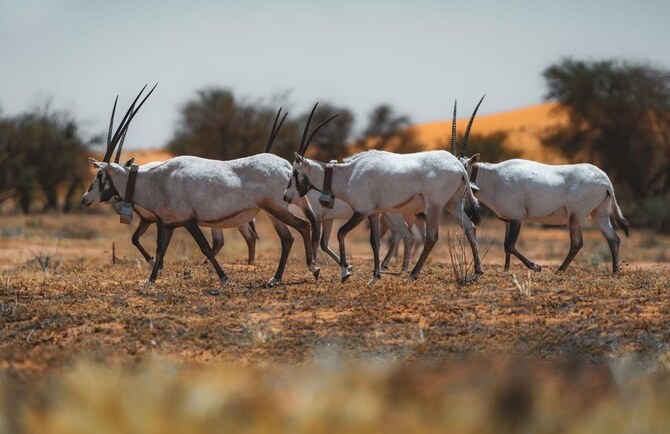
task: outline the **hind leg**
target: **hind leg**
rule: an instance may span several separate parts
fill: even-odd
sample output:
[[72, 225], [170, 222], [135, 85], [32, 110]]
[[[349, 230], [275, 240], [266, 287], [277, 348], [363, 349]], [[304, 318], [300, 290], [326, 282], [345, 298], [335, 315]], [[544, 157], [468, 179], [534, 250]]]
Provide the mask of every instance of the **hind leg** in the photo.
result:
[[612, 272], [616, 274], [619, 270], [619, 251], [620, 239], [612, 225], [609, 215], [608, 209], [601, 210], [600, 207], [591, 215], [596, 222], [603, 236], [607, 242], [611, 253], [612, 263]]
[[414, 279], [418, 278], [419, 273], [423, 267], [426, 260], [439, 238], [439, 218], [441, 207], [439, 206], [430, 206], [426, 212], [426, 239], [421, 254], [410, 275], [410, 278]]
[[380, 260], [380, 256], [379, 252], [380, 248], [379, 225], [380, 224], [379, 217], [379, 213], [368, 216], [368, 218], [370, 225], [370, 242], [373, 252], [373, 260], [374, 262], [373, 275], [371, 279], [368, 284], [374, 284], [377, 279], [381, 278]]
[[511, 253], [508, 247], [508, 243], [510, 228], [510, 224], [509, 222], [505, 222], [505, 229], [504, 246], [505, 258], [504, 271], [509, 271], [510, 265]]
[[281, 283], [287, 261], [294, 239], [289, 230], [286, 224], [283, 223], [271, 215], [269, 216], [275, 230], [280, 237], [281, 245], [281, 255], [277, 270], [273, 278], [267, 282], [267, 286], [273, 287]]
[[570, 250], [563, 263], [556, 272], [562, 272], [566, 270], [572, 261], [583, 245], [582, 228], [582, 223], [580, 219], [574, 214], [570, 214], [568, 227], [570, 234]]
[[255, 250], [257, 235], [251, 223], [253, 220], [248, 223], [244, 225], [238, 226], [238, 230], [243, 237], [247, 246], [248, 250], [248, 264], [250, 265], [254, 263], [255, 259]]
[[220, 281], [221, 286], [224, 287], [228, 284], [228, 278], [216, 259], [212, 249], [208, 243], [206, 238], [197, 224], [196, 220], [187, 221], [184, 226], [195, 240], [200, 248], [202, 253], [208, 258], [213, 267], [214, 267]]
[[541, 266], [534, 263], [521, 254], [516, 248], [516, 243], [520, 232], [521, 226], [521, 220], [510, 220], [508, 224], [509, 224], [509, 230], [507, 235], [507, 239], [505, 243], [506, 255], [508, 251], [515, 256], [524, 263], [525, 266], [531, 269], [536, 272], [541, 271]]

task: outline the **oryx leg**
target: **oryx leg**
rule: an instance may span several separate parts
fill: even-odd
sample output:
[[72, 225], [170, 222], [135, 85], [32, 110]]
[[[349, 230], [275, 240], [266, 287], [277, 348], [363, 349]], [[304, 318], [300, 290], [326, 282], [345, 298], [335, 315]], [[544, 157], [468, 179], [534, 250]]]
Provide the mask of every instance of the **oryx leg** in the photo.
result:
[[264, 204], [260, 207], [281, 222], [297, 230], [303, 239], [306, 259], [306, 263], [316, 280], [318, 280], [320, 269], [315, 264], [313, 257], [313, 248], [311, 240], [311, 233], [310, 224], [306, 221], [293, 215], [285, 206], [269, 204]]
[[[392, 234], [392, 239], [395, 243], [394, 248], [396, 252], [399, 239], [402, 239], [404, 247], [402, 266], [402, 271], [408, 271], [410, 259], [414, 242], [414, 237], [403, 215], [395, 213], [384, 214], [385, 216]], [[387, 255], [386, 259], [390, 260], [389, 255]], [[409, 217], [410, 221], [414, 219], [411, 217]]]
[[319, 243], [322, 235], [322, 228], [325, 223], [317, 220], [315, 224], [312, 227], [312, 241], [314, 260], [316, 262], [318, 254]]
[[329, 241], [332, 228], [334, 221], [332, 219], [322, 221], [322, 230], [320, 244], [321, 249], [337, 262], [338, 266], [340, 263], [340, 258], [329, 246]]
[[320, 236], [321, 227], [320, 222], [313, 211], [309, 202], [304, 196], [301, 200], [302, 202], [302, 210], [306, 217], [309, 223], [311, 228], [312, 250], [313, 257], [312, 259], [312, 263], [315, 263], [318, 243]]
[[[398, 246], [400, 242], [400, 237], [398, 233], [391, 231], [390, 240], [389, 238], [388, 244], [389, 248], [387, 253], [382, 262], [381, 266], [383, 270], [387, 270], [389, 266], [390, 262], [396, 255], [398, 250]], [[381, 233], [380, 236], [381, 239]]]
[[381, 278], [380, 259], [379, 251], [380, 249], [380, 238], [379, 233], [380, 217], [378, 213], [368, 216], [370, 227], [370, 242], [373, 252], [373, 260], [374, 262], [373, 275], [371, 279], [368, 284], [370, 285], [375, 283], [377, 279]]
[[248, 264], [253, 264], [255, 260], [255, 251], [256, 241], [258, 237], [256, 232], [254, 228], [253, 220], [252, 220], [246, 224], [238, 226], [238, 230], [243, 237], [247, 246], [248, 250]]
[[459, 197], [459, 200], [453, 199], [447, 203], [447, 210], [451, 216], [452, 216], [459, 222], [465, 233], [467, 241], [470, 245], [473, 258], [475, 275], [473, 279], [476, 279], [483, 274], [476, 235], [476, 228], [468, 216], [464, 209], [462, 200]]
[[157, 242], [156, 259], [153, 266], [152, 271], [147, 282], [154, 283], [158, 275], [158, 272], [162, 269], [164, 256], [169, 244], [175, 228], [170, 226], [167, 226], [157, 221]]
[[351, 269], [347, 263], [346, 254], [345, 239], [348, 233], [361, 223], [366, 216], [359, 212], [355, 212], [352, 216], [338, 231], [337, 237], [338, 239], [340, 255], [341, 281], [343, 283], [352, 275]]
[[185, 227], [197, 243], [203, 253], [214, 267], [223, 288], [228, 284], [228, 278], [216, 259], [213, 250], [209, 245], [206, 238], [197, 224], [196, 220], [191, 220], [185, 223]]
[[217, 255], [224, 245], [225, 243], [224, 235], [222, 229], [218, 228], [211, 228], [212, 244], [211, 248], [214, 254]]
[[383, 238], [386, 232], [390, 232], [390, 237], [388, 243], [388, 251], [382, 262], [382, 270], [387, 270], [389, 266], [390, 262], [397, 254], [398, 248], [400, 241], [400, 236], [399, 232], [394, 230], [392, 221], [390, 221], [388, 213], [382, 213], [380, 221], [380, 239]]
[[607, 242], [611, 253], [612, 263], [612, 272], [616, 274], [619, 270], [619, 251], [620, 239], [612, 225], [609, 215], [609, 202], [605, 201], [591, 214], [600, 229], [603, 236]]
[[[536, 272], [541, 271], [541, 266], [534, 263], [521, 254], [516, 248], [516, 244], [521, 228], [521, 220], [509, 220], [508, 224], [509, 226], [505, 242], [505, 248], [506, 254], [511, 253], [524, 263], [525, 266]], [[509, 271], [509, 264], [506, 260], [506, 271]]]
[[563, 263], [556, 272], [561, 272], [565, 271], [572, 261], [583, 245], [583, 239], [582, 235], [581, 222], [579, 218], [574, 214], [570, 214], [569, 220], [568, 227], [570, 234], [570, 250]]
[[144, 248], [140, 242], [140, 238], [146, 231], [150, 226], [152, 222], [142, 219], [141, 219], [139, 224], [137, 228], [133, 234], [131, 239], [132, 243], [140, 252], [144, 258], [150, 265], [153, 269], [154, 259]]
[[437, 242], [439, 237], [439, 224], [440, 206], [430, 206], [426, 212], [426, 239], [420, 256], [415, 266], [410, 275], [410, 278], [416, 279], [418, 276], [428, 256]]
[[508, 243], [510, 228], [510, 224], [506, 220], [505, 225], [504, 250], [505, 254], [505, 259], [504, 270], [508, 272], [510, 267], [511, 253], [508, 247]]
[[[215, 256], [220, 252], [225, 243], [224, 235], [222, 229], [218, 228], [211, 228], [212, 246], [212, 250]], [[206, 265], [209, 259], [205, 259], [202, 263], [202, 265]]]
[[281, 241], [281, 254], [279, 263], [275, 275], [271, 280], [267, 282], [267, 286], [273, 287], [281, 283], [287, 261], [294, 239], [289, 230], [287, 225], [283, 223], [270, 214], [270, 219], [275, 230], [279, 236]]

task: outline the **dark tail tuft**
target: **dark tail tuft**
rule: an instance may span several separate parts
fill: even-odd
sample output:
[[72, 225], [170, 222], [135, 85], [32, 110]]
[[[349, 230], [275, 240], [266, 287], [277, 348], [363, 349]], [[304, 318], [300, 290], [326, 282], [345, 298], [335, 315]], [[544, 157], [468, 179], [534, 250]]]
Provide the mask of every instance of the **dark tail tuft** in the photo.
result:
[[466, 214], [474, 225], [478, 225], [481, 221], [480, 210], [480, 206], [479, 201], [475, 198], [471, 188], [470, 187], [468, 178], [464, 178], [464, 180], [466, 187], [464, 207]]
[[614, 227], [620, 229], [624, 231], [626, 237], [630, 237], [630, 225], [623, 215], [621, 210], [617, 202], [613, 192], [608, 191], [607, 193], [612, 196], [612, 202], [610, 212], [610, 221]]

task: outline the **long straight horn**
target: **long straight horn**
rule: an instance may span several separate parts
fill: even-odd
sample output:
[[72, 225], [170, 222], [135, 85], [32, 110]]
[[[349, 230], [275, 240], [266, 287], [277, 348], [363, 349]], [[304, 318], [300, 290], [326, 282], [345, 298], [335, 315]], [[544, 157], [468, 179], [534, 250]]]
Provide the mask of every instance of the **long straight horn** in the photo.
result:
[[339, 114], [335, 114], [329, 118], [319, 124], [312, 132], [307, 140], [303, 151], [303, 155], [307, 148], [311, 142], [312, 139], [318, 130], [323, 126], [332, 120], [339, 116]]
[[280, 107], [275, 118], [269, 138], [265, 149], [265, 153], [269, 153], [272, 147], [274, 141], [283, 123], [289, 113], [285, 112], [278, 126], [277, 125], [282, 109], [282, 107]]
[[453, 115], [452, 122], [452, 140], [451, 151], [454, 156], [456, 156], [456, 151], [457, 147], [456, 142], [456, 124], [457, 104], [457, 100], [455, 100], [454, 105]]
[[[111, 143], [111, 142], [113, 126], [114, 122], [115, 112], [117, 106], [118, 100], [118, 95], [117, 95], [114, 103], [110, 121], [108, 130], [107, 143], [106, 156]], [[107, 162], [109, 161], [107, 161], [103, 159], [103, 161]]]
[[305, 150], [306, 152], [307, 135], [312, 118], [316, 109], [318, 105], [318, 101], [314, 106], [309, 116], [306, 124], [305, 127], [302, 138], [299, 148], [298, 153], [299, 155], [304, 156]]
[[472, 125], [476, 114], [478, 110], [478, 109], [486, 95], [484, 94], [477, 105], [472, 114], [466, 129], [463, 141], [461, 147], [461, 156], [465, 156], [465, 152], [470, 131]]
[[130, 116], [127, 121], [122, 127], [120, 126], [115, 135], [116, 142], [113, 139], [114, 147], [120, 138], [121, 142], [116, 155], [115, 161], [118, 163], [120, 158], [121, 153], [124, 139], [130, 124], [132, 120], [155, 89], [159, 83], [156, 83], [149, 92], [142, 100], [135, 110], [135, 105], [141, 94], [141, 92], [130, 107], [129, 112], [131, 112]]

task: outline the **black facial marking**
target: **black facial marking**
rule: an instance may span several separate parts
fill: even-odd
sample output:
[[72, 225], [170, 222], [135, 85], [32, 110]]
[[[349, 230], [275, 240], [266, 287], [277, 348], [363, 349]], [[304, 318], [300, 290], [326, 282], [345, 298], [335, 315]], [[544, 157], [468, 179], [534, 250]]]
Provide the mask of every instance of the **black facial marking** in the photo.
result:
[[300, 175], [297, 171], [294, 171], [294, 179], [296, 183], [296, 188], [300, 197], [304, 197], [309, 191], [313, 187], [310, 182], [308, 178], [304, 175]]

